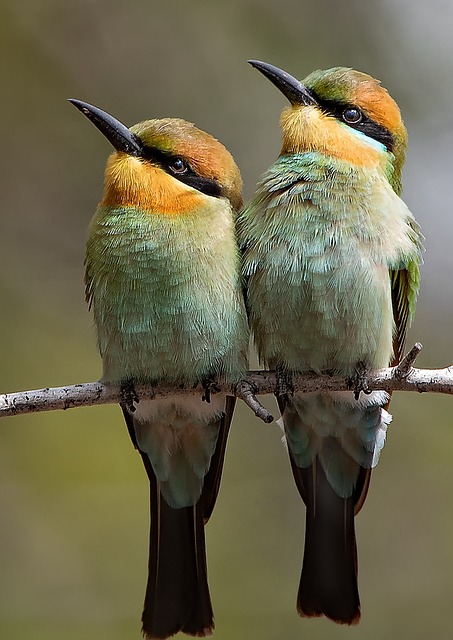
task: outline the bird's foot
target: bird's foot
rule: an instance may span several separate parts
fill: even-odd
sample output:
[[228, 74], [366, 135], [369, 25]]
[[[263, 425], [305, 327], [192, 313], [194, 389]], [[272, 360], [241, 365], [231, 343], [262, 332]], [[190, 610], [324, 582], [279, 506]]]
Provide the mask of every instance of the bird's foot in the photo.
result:
[[354, 396], [355, 400], [358, 400], [361, 392], [366, 393], [364, 394], [368, 395], [372, 393], [368, 386], [367, 378], [370, 368], [365, 361], [359, 361], [356, 365], [355, 372], [349, 381], [349, 385], [354, 392]]
[[277, 398], [289, 395], [293, 395], [294, 389], [292, 378], [292, 374], [286, 369], [280, 366], [276, 366], [276, 384], [274, 393]]
[[133, 382], [131, 380], [121, 383], [121, 390], [122, 400], [121, 405], [130, 413], [134, 413], [136, 409], [135, 404], [139, 402], [139, 398], [135, 390]]
[[202, 401], [210, 403], [211, 399], [211, 395], [220, 392], [221, 390], [218, 385], [213, 375], [212, 377], [207, 377], [202, 380], [202, 386], [204, 392], [202, 396]]

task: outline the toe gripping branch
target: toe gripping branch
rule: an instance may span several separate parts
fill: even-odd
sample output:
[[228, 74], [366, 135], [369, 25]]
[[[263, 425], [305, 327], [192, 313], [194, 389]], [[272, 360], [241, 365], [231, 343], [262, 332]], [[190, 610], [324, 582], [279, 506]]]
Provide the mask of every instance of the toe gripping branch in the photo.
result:
[[350, 386], [354, 392], [354, 397], [356, 401], [358, 400], [361, 392], [365, 393], [367, 395], [371, 394], [372, 391], [369, 389], [367, 377], [371, 369], [367, 363], [363, 361], [359, 361], [356, 365], [355, 372], [349, 382]]
[[133, 381], [127, 381], [122, 383], [121, 384], [121, 393], [122, 399], [121, 406], [123, 407], [131, 414], [135, 412], [136, 408], [134, 403], [139, 403], [139, 397], [135, 389]]
[[[274, 419], [273, 415], [260, 403], [256, 396], [260, 389], [252, 381], [244, 379], [237, 383], [231, 393], [241, 399], [253, 412], [259, 418], [266, 423], [271, 423]], [[361, 392], [368, 395], [372, 392], [368, 384], [368, 377], [371, 370], [368, 364], [362, 361], [357, 363], [355, 373], [348, 381], [348, 387], [353, 390], [355, 399], [358, 400]], [[295, 389], [292, 373], [278, 366], [275, 372], [275, 383], [274, 392], [277, 399], [292, 395]], [[422, 348], [421, 343], [416, 343], [399, 364], [393, 367], [393, 377], [400, 381], [405, 379], [410, 375], [414, 363]], [[132, 381], [122, 382], [121, 389], [122, 400], [120, 404], [131, 414], [135, 412], [139, 397]], [[202, 382], [202, 400], [208, 404], [211, 400], [212, 395], [223, 391], [214, 377], [207, 377]], [[267, 389], [261, 393], [272, 393]], [[194, 390], [198, 386], [194, 384]]]
[[277, 365], [275, 373], [276, 378], [275, 393], [274, 393], [277, 399], [283, 396], [294, 395], [294, 388], [293, 377], [290, 371], [280, 366]]
[[213, 377], [208, 377], [204, 379], [203, 378], [202, 383], [203, 390], [202, 401], [203, 401], [209, 404], [211, 400], [211, 394], [215, 394], [220, 392], [221, 390], [216, 381]]
[[[409, 352], [405, 355], [399, 363], [393, 367], [393, 377], [400, 381], [407, 379], [411, 372], [416, 359], [423, 348], [423, 344], [416, 342]], [[365, 362], [362, 361], [357, 363], [356, 368], [355, 375], [350, 378], [348, 382], [349, 386], [354, 392], [355, 399], [358, 400], [361, 391], [368, 395], [372, 392], [369, 388], [367, 378], [371, 370]]]

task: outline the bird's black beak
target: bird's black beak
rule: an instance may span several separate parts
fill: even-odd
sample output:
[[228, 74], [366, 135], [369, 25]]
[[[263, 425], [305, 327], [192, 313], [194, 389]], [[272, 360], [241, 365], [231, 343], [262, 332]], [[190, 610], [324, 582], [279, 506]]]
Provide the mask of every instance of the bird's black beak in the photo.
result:
[[121, 151], [133, 156], [139, 157], [144, 153], [140, 141], [135, 135], [130, 132], [128, 128], [115, 118], [106, 112], [88, 103], [75, 99], [68, 100], [87, 117], [103, 134], [109, 141], [117, 151]]
[[303, 84], [298, 80], [286, 72], [270, 64], [256, 60], [248, 60], [248, 63], [265, 75], [285, 96], [292, 105], [303, 105], [307, 106], [314, 105], [318, 105], [317, 101], [311, 91]]

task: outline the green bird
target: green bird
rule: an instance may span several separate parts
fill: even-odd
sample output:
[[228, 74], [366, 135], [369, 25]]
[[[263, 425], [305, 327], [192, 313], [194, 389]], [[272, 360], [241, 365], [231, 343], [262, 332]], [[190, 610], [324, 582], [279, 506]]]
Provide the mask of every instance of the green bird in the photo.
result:
[[153, 400], [134, 401], [134, 384], [189, 386], [202, 382], [208, 391], [215, 382], [238, 382], [247, 368], [248, 328], [241, 286], [239, 255], [234, 229], [235, 215], [242, 204], [240, 172], [228, 150], [213, 137], [181, 119], [155, 119], [142, 122], [129, 129], [103, 110], [78, 100], [70, 100], [108, 139], [115, 150], [106, 163], [104, 195], [90, 224], [86, 255], [86, 296], [94, 316], [103, 368], [103, 382], [123, 384], [126, 400], [122, 407], [131, 439], [141, 455], [149, 479], [151, 515], [148, 581], [141, 627], [145, 638], [167, 638], [180, 631], [198, 637], [210, 635], [214, 626], [207, 576], [204, 526], [212, 512], [218, 493], [228, 433], [234, 407], [234, 398], [221, 393], [202, 396], [176, 396]]
[[279, 402], [293, 476], [306, 508], [305, 550], [297, 603], [299, 615], [311, 617], [324, 615], [338, 623], [355, 624], [360, 618], [354, 516], [364, 504], [372, 468], [377, 464], [391, 418], [385, 409], [390, 396], [381, 390], [370, 393], [336, 392], [290, 393], [291, 373], [326, 372], [357, 380], [366, 370], [386, 367], [400, 359], [409, 322], [413, 314], [419, 286], [422, 238], [418, 225], [400, 197], [407, 136], [398, 106], [378, 81], [363, 73], [343, 67], [314, 71], [302, 83], [280, 69], [261, 61], [249, 61], [285, 94], [291, 105], [282, 112], [281, 123], [283, 143], [280, 155], [261, 180], [251, 201], [245, 206], [238, 219], [239, 239], [243, 254], [243, 273], [247, 283], [247, 302], [249, 317], [259, 355], [266, 365], [278, 372], [282, 386]]

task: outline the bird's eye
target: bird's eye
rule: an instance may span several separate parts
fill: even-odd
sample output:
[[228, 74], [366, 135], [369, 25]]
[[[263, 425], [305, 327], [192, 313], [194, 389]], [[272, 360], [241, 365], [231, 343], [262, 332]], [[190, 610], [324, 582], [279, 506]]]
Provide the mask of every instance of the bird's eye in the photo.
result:
[[177, 157], [172, 160], [171, 161], [168, 166], [169, 166], [170, 171], [175, 174], [183, 174], [187, 172], [189, 167], [185, 160], [181, 158]]
[[349, 107], [345, 109], [342, 114], [342, 117], [345, 122], [349, 124], [356, 124], [361, 121], [362, 117], [362, 112], [358, 109], [354, 107]]

